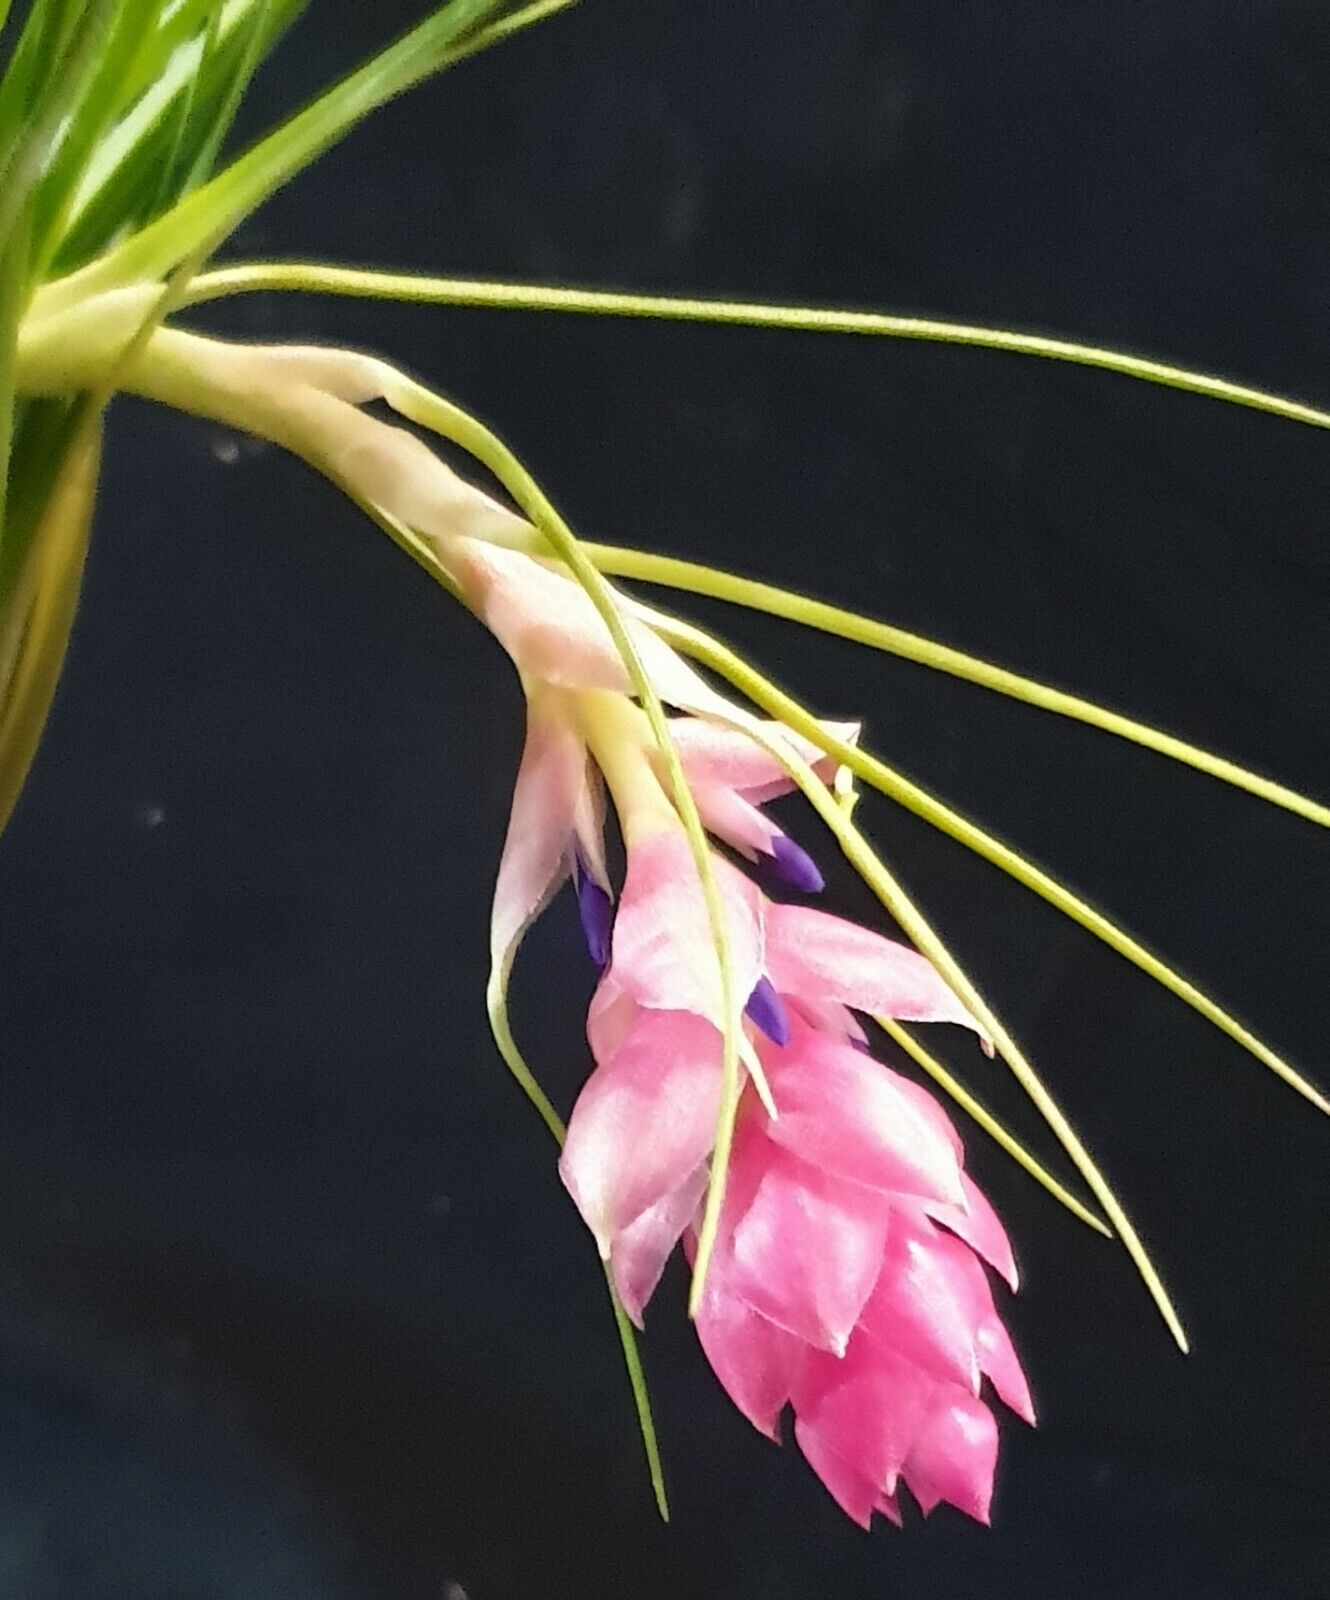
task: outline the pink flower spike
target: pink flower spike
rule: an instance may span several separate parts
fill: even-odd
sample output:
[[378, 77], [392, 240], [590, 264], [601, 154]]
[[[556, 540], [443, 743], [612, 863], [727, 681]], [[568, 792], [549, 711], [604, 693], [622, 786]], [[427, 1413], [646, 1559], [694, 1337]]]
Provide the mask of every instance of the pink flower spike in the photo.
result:
[[787, 996], [789, 1007], [813, 1027], [824, 1033], [844, 1039], [862, 1050], [867, 1048], [867, 1034], [857, 1018], [849, 1008], [834, 1000], [816, 1002], [805, 996], [796, 998]]
[[828, 1445], [824, 1434], [800, 1417], [796, 1417], [794, 1431], [795, 1437], [802, 1453], [824, 1486], [843, 1511], [862, 1528], [869, 1529], [873, 1513], [879, 1509], [879, 1501], [883, 1498], [878, 1487]]
[[780, 1117], [765, 1130], [769, 1139], [825, 1172], [886, 1193], [910, 1195], [959, 1207], [966, 1204], [958, 1155], [943, 1120], [921, 1106], [911, 1084], [847, 1043], [793, 1019], [790, 1043], [784, 1050], [764, 1049], [760, 1054]]
[[882, 1494], [878, 1499], [876, 1510], [887, 1517], [898, 1529], [903, 1528], [903, 1518], [897, 1496], [893, 1494]]
[[1006, 1405], [1033, 1426], [1035, 1420], [1034, 1409], [1027, 1382], [1005, 1328], [995, 1308], [989, 1281], [979, 1261], [961, 1239], [944, 1236], [937, 1238], [935, 1249], [945, 1259], [953, 1282], [967, 1301], [979, 1356], [980, 1369], [990, 1380]]
[[997, 1427], [987, 1407], [958, 1388], [942, 1390], [919, 1431], [902, 1472], [906, 1482], [926, 1515], [941, 1501], [946, 1501], [981, 1523], [988, 1525], [998, 1444]]
[[894, 1212], [879, 1278], [861, 1319], [861, 1332], [945, 1382], [960, 1385], [977, 1396], [980, 1385], [980, 1361], [969, 1286], [958, 1274], [946, 1251], [936, 1248], [940, 1236], [927, 1220], [914, 1221], [903, 1211]]
[[771, 853], [773, 842], [781, 830], [755, 806], [733, 790], [720, 786], [690, 781], [699, 815], [707, 831], [727, 844], [751, 861]]
[[1036, 1413], [1029, 1387], [1007, 1330], [996, 1313], [991, 1313], [980, 1323], [977, 1333], [981, 1369], [991, 1382], [1003, 1403], [1030, 1426], [1036, 1425]]
[[606, 1064], [627, 1035], [640, 1009], [630, 995], [618, 985], [611, 972], [605, 971], [592, 997], [587, 1015], [586, 1032], [592, 1055], [598, 1065]]
[[769, 974], [778, 989], [797, 998], [807, 994], [814, 1002], [834, 999], [863, 1013], [924, 1022], [952, 1022], [976, 1029], [974, 1020], [928, 961], [916, 951], [828, 913], [804, 906], [771, 904], [767, 914], [767, 962]]

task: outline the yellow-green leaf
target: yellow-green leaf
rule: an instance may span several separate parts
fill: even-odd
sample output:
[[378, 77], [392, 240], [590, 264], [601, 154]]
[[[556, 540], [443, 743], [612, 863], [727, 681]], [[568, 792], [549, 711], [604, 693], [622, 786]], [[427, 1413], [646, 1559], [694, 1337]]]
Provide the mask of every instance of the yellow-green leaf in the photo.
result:
[[35, 525], [24, 563], [0, 620], [0, 829], [9, 821], [36, 752], [63, 665], [80, 589], [96, 495], [101, 442], [101, 422], [78, 430]]

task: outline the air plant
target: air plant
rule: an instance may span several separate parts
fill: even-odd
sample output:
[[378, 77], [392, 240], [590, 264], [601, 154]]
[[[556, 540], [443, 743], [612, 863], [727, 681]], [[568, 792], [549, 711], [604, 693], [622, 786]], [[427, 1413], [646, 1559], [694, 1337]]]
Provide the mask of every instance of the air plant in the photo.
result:
[[[1202, 1015], [1323, 1111], [1330, 1105], [1289, 1063], [1178, 971], [1049, 874], [863, 746], [856, 723], [825, 721], [706, 631], [617, 589], [618, 578], [709, 596], [857, 641], [1134, 742], [1326, 827], [1328, 807], [1166, 733], [886, 623], [752, 580], [651, 552], [582, 543], [507, 445], [459, 405], [380, 358], [348, 349], [230, 342], [188, 331], [188, 308], [227, 296], [274, 290], [947, 342], [1079, 363], [1325, 427], [1330, 417], [1291, 400], [1134, 356], [1034, 335], [889, 315], [406, 276], [310, 263], [209, 261], [262, 201], [385, 101], [565, 8], [573, 0], [452, 0], [233, 159], [220, 156], [252, 76], [304, 9], [305, 0], [34, 0], [20, 22], [0, 0], [8, 47], [0, 107], [0, 823], [8, 819], [35, 752], [67, 646], [94, 512], [104, 412], [117, 392], [139, 395], [279, 444], [322, 472], [495, 635], [525, 688], [528, 732], [495, 894], [487, 1009], [499, 1053], [563, 1149], [558, 1169], [602, 1256], [659, 1505], [665, 1493], [634, 1331], [675, 1248], [691, 1259], [690, 1313], [718, 1379], [747, 1418], [772, 1437], [788, 1404], [800, 1449], [852, 1518], [898, 1517], [902, 1483], [927, 1512], [942, 1499], [987, 1520], [998, 1438], [982, 1385], [1032, 1423], [1030, 1393], [996, 1307], [987, 1268], [1016, 1288], [1013, 1253], [992, 1207], [966, 1174], [958, 1132], [932, 1092], [874, 1060], [863, 1020], [872, 1018], [938, 1088], [1085, 1224], [1122, 1241], [1180, 1349], [1187, 1341], [1171, 1299], [1120, 1201], [1007, 1028], [853, 816], [857, 781], [915, 813], [1042, 897]], [[586, 1025], [593, 1065], [566, 1129], [520, 1051], [507, 1018], [507, 987], [523, 934], [555, 893], [572, 882], [599, 980]], [[1090, 1199], [1067, 1190], [952, 1074], [914, 1028], [965, 1027], [1012, 1071], [1080, 1173]], [[767, 800], [797, 789], [909, 944], [809, 905], [823, 881], [811, 854], [762, 810]], [[462, 449], [509, 496], [506, 502], [459, 475], [420, 439], [424, 432]], [[617, 886], [604, 850], [608, 799], [626, 850]]]

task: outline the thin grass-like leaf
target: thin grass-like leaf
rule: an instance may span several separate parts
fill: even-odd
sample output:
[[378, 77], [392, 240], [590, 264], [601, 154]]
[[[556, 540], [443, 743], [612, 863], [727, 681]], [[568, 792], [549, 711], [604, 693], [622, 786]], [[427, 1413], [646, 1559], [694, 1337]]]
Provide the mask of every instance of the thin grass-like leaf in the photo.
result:
[[95, 65], [71, 104], [57, 152], [44, 175], [35, 197], [31, 276], [40, 283], [60, 243], [82, 174], [95, 147], [117, 114], [123, 73], [140, 49], [143, 39], [154, 31], [165, 0], [119, 0], [100, 39]]
[[876, 1016], [875, 1020], [899, 1048], [937, 1083], [953, 1102], [959, 1106], [1030, 1176], [1054, 1198], [1080, 1220], [1106, 1237], [1111, 1237], [1111, 1230], [1069, 1190], [930, 1052], [902, 1025], [890, 1017]]
[[566, 286], [532, 285], [387, 273], [315, 263], [249, 263], [221, 269], [200, 279], [195, 289], [200, 299], [256, 290], [291, 290], [419, 303], [593, 315], [889, 338], [975, 347], [1089, 367], [1249, 408], [1321, 428], [1330, 428], [1330, 411], [1255, 387], [1120, 350], [1017, 330], [895, 314], [605, 291]]
[[0, 177], [8, 177], [21, 131], [34, 111], [44, 77], [49, 74], [68, 17], [76, 12], [71, 0], [34, 0], [27, 13], [0, 83]]
[[221, 78], [214, 91], [214, 102], [192, 138], [188, 131], [182, 145], [189, 152], [188, 165], [180, 177], [180, 192], [187, 193], [210, 176], [224, 140], [229, 132], [241, 102], [261, 62], [268, 31], [270, 0], [259, 0], [238, 32], [234, 64]]
[[167, 77], [173, 91], [181, 86], [171, 70], [182, 54], [213, 30], [225, 35], [241, 22], [259, 0], [183, 0], [163, 13], [153, 34], [145, 39], [141, 50], [124, 75], [122, 114]]
[[117, 0], [88, 0], [54, 44], [52, 64], [45, 70], [40, 63], [34, 67], [27, 100], [8, 101], [3, 91], [11, 88], [8, 74], [0, 98], [0, 150], [4, 164], [0, 171], [0, 249], [6, 245], [13, 228], [38, 187], [63, 138], [71, 113], [98, 72], [100, 51], [119, 11]]
[[265, 59], [308, 4], [306, 0], [191, 0], [166, 19], [144, 60], [129, 71], [123, 113], [92, 155], [72, 202], [67, 231], [55, 264], [65, 272], [82, 265], [128, 224], [139, 227], [155, 218], [177, 195], [170, 180], [187, 158], [186, 130], [196, 101], [211, 105], [215, 97], [212, 71], [227, 80], [250, 39], [248, 27], [259, 12], [265, 21], [254, 47]]
[[[483, 25], [503, 9], [506, 0], [452, 0], [323, 94], [157, 220], [99, 260], [54, 288], [58, 300], [106, 288], [160, 277], [205, 240], [225, 236], [272, 193], [377, 108], [474, 50]], [[496, 29], [493, 38], [507, 37], [507, 31]]]
[[16, 406], [15, 377], [19, 323], [25, 300], [28, 260], [28, 213], [25, 209], [0, 256], [0, 545], [3, 544], [7, 512], [8, 484]]
[[68, 398], [20, 397], [14, 411], [15, 419], [8, 472], [4, 537], [0, 544], [0, 613], [9, 614], [14, 590], [25, 565], [33, 536], [73, 437], [76, 404]]
[[663, 638], [715, 671], [752, 701], [852, 770], [859, 778], [996, 866], [1074, 920], [1224, 1032], [1318, 1109], [1330, 1115], [1330, 1101], [1288, 1062], [1217, 1003], [1115, 923], [1052, 876], [862, 748], [837, 739], [791, 697], [701, 629], [643, 608]]
[[189, 171], [188, 134], [196, 119], [196, 101], [210, 62], [217, 55], [223, 10], [219, 3], [208, 13], [206, 26], [195, 56], [195, 67], [171, 108], [169, 124], [170, 129], [167, 153], [155, 163], [159, 171], [158, 181], [131, 218], [126, 218], [136, 227], [141, 227], [165, 210], [178, 199], [184, 186], [182, 175]]
[[606, 575], [624, 577], [704, 595], [789, 620], [896, 656], [1093, 727], [1143, 746], [1324, 827], [1330, 827], [1330, 807], [1170, 734], [1096, 704], [923, 637], [857, 613], [783, 589], [692, 562], [614, 546], [586, 544], [587, 552]]

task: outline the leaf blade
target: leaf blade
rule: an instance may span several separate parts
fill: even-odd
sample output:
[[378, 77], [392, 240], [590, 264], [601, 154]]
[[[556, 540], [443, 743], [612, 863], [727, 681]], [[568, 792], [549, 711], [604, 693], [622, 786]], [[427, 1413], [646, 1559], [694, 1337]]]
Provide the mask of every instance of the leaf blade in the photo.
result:
[[272, 193], [380, 106], [451, 64], [461, 53], [467, 38], [502, 9], [507, 0], [449, 0], [411, 30], [320, 95], [166, 213], [90, 267], [63, 282], [62, 291], [72, 296], [119, 284], [159, 277], [208, 239], [224, 237]]
[[78, 600], [93, 517], [101, 449], [101, 420], [94, 426], [80, 429], [56, 476], [48, 500], [36, 519], [26, 561], [0, 620], [0, 658], [8, 669], [0, 689], [0, 831], [6, 826], [16, 804], [40, 743], [67, 651]]

